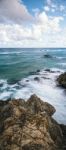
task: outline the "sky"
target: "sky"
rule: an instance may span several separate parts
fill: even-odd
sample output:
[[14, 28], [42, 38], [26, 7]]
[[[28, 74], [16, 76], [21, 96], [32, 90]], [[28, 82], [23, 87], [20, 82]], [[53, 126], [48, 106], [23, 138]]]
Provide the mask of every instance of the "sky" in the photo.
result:
[[0, 0], [0, 47], [66, 47], [66, 0]]

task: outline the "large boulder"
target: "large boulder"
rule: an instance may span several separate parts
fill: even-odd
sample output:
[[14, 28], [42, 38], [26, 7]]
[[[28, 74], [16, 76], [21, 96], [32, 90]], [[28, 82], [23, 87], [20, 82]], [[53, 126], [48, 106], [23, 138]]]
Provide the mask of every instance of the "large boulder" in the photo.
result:
[[39, 98], [35, 95], [32, 95], [30, 99], [26, 102], [23, 100], [11, 100], [7, 102], [8, 101], [6, 101], [3, 106], [1, 101], [0, 121], [0, 150], [37, 150], [62, 150], [62, 137], [63, 137], [61, 128], [60, 127], [58, 124], [51, 116], [55, 111], [54, 107], [49, 104], [44, 102]]
[[66, 72], [60, 75], [59, 76], [57, 79], [58, 82], [61, 87], [66, 88]]

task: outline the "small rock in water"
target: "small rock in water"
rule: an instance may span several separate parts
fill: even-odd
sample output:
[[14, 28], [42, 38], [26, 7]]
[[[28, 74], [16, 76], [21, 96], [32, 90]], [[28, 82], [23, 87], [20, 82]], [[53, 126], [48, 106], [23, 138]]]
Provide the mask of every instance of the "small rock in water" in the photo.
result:
[[45, 71], [50, 72], [52, 71], [49, 69], [45, 69]]
[[40, 81], [40, 78], [39, 77], [35, 77], [34, 80], [36, 81]]
[[47, 58], [52, 58], [52, 56], [48, 54], [46, 54], [42, 57]]
[[35, 72], [39, 73], [41, 71], [39, 69]]
[[3, 83], [0, 83], [0, 87], [4, 86], [3, 85]]
[[26, 81], [27, 82], [29, 82], [28, 78]]

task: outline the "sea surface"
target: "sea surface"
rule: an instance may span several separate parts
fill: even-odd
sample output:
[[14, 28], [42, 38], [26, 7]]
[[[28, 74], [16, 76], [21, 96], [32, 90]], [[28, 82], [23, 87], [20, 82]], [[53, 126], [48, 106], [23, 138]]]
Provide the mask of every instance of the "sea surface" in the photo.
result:
[[66, 90], [63, 90], [65, 89], [59, 87], [56, 80], [58, 76], [62, 73], [66, 71], [66, 49], [60, 48], [0, 48], [0, 100], [4, 100], [16, 98], [22, 98], [26, 100], [33, 94], [35, 94], [41, 98], [42, 98], [43, 101], [46, 101], [53, 105], [56, 109], [56, 112], [53, 117], [60, 123], [62, 123], [66, 124]]

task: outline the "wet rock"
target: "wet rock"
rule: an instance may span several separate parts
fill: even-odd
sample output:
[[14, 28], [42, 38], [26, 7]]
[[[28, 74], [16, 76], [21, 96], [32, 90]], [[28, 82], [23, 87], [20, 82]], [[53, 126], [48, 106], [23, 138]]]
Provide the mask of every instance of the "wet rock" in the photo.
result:
[[40, 78], [39, 77], [35, 77], [34, 80], [36, 81], [40, 81]]
[[39, 73], [41, 71], [39, 69], [35, 72]]
[[49, 104], [45, 102], [44, 102], [39, 98], [35, 95], [32, 95], [26, 102], [23, 100], [11, 100], [7, 102], [6, 100], [3, 106], [1, 101], [1, 108], [2, 108], [0, 112], [0, 150], [37, 150], [61, 150], [62, 146], [62, 137], [63, 137], [61, 128], [60, 127], [56, 121], [51, 117], [54, 112], [55, 112], [55, 108]]
[[27, 82], [29, 82], [28, 78], [26, 81]]
[[43, 77], [43, 76], [41, 78], [45, 79], [49, 79], [51, 78]]
[[52, 56], [48, 54], [46, 54], [42, 57], [47, 58], [52, 58]]
[[57, 78], [57, 80], [60, 86], [66, 89], [66, 72], [62, 74]]
[[4, 86], [3, 85], [3, 83], [0, 83], [0, 87]]
[[49, 69], [45, 69], [45, 71], [50, 72], [52, 71]]

